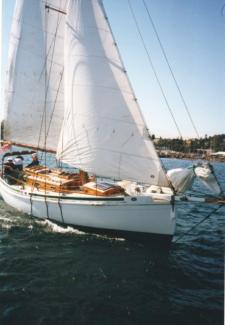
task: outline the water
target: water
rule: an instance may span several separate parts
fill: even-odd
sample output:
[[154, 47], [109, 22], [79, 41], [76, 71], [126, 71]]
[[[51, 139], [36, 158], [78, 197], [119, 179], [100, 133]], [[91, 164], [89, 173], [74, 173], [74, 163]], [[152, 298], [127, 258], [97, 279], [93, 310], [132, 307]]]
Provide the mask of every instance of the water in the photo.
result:
[[[156, 245], [142, 244], [121, 239], [115, 239], [96, 235], [86, 234], [70, 227], [62, 227], [47, 221], [40, 221], [24, 215], [7, 206], [0, 199], [0, 324], [30, 324], [40, 325], [55, 324], [167, 324], [211, 324], [215, 325], [223, 324], [224, 292], [223, 287], [225, 206], [216, 212], [189, 235], [184, 237], [167, 249]], [[214, 206], [183, 204], [178, 209], [178, 216], [175, 240], [216, 207]], [[220, 181], [225, 189], [225, 165], [217, 163], [215, 167]], [[190, 165], [189, 161], [169, 160], [165, 164], [170, 167]], [[205, 190], [196, 182], [194, 191]]]

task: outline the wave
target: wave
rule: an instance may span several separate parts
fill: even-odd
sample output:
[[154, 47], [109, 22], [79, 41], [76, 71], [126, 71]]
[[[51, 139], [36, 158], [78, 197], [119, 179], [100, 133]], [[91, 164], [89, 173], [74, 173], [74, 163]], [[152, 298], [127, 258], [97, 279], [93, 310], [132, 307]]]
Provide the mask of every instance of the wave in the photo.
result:
[[123, 238], [111, 238], [111, 237], [99, 234], [84, 232], [70, 226], [68, 226], [60, 225], [49, 220], [35, 220], [35, 223], [43, 227], [45, 232], [57, 233], [66, 234], [75, 234], [81, 236], [85, 236], [89, 235], [99, 238], [118, 241], [125, 241], [125, 239]]
[[44, 220], [38, 221], [40, 220], [36, 221], [35, 222], [35, 223], [40, 225], [44, 227], [46, 232], [63, 233], [73, 233], [79, 235], [83, 235], [86, 233], [79, 230], [69, 226], [61, 226], [49, 220]]

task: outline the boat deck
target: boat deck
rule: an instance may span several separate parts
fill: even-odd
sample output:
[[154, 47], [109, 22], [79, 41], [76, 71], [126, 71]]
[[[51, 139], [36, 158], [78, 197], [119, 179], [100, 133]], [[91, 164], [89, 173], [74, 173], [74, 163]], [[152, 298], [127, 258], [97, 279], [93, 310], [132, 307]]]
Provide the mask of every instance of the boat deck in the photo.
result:
[[[42, 189], [34, 188], [34, 187], [27, 184], [26, 184], [22, 186], [18, 184], [13, 184], [15, 185], [9, 185], [16, 190], [22, 190], [25, 192], [33, 194], [40, 194], [48, 196], [69, 197], [77, 197], [90, 198], [94, 198], [99, 197], [99, 195], [89, 194], [86, 193], [82, 190], [71, 191], [65, 192], [54, 191]], [[118, 198], [122, 198], [126, 196], [126, 195], [119, 193], [116, 193], [114, 194], [102, 196], [104, 195], [101, 195], [102, 198], [114, 197]]]
[[10, 182], [10, 186], [16, 190], [18, 190], [35, 195], [42, 195], [64, 197], [81, 197], [85, 198], [104, 197], [123, 197], [126, 195], [123, 188], [114, 183], [100, 181], [95, 183], [95, 177], [89, 177], [87, 173], [81, 171], [78, 173], [69, 173], [64, 171], [60, 169], [50, 169], [41, 165], [25, 168], [18, 178], [12, 178], [12, 182]]
[[119, 184], [107, 181], [96, 181], [94, 177], [89, 177], [87, 173], [81, 171], [78, 173], [69, 173], [59, 169], [52, 169], [42, 166], [35, 166], [30, 168], [25, 168], [19, 178], [15, 180], [14, 184], [10, 184], [10, 186], [17, 191], [19, 191], [29, 195], [39, 196], [43, 197], [44, 196], [55, 198], [81, 199], [100, 200], [98, 199], [114, 200], [125, 199], [127, 196], [134, 200], [141, 197], [149, 198], [155, 202], [166, 202], [171, 201], [171, 197], [173, 194], [170, 188], [162, 188], [158, 186], [150, 186], [146, 192], [137, 188], [132, 190], [132, 192], [122, 185], [123, 182], [119, 182]]

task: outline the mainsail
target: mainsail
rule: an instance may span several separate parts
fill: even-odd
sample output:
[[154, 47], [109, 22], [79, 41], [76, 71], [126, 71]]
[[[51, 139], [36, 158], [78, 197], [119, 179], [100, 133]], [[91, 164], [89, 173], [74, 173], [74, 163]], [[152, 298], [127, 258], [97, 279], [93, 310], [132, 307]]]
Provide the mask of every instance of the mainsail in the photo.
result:
[[160, 162], [151, 140], [149, 133], [130, 84], [103, 8], [102, 1], [98, 0], [70, 0], [66, 16], [64, 58], [65, 80], [65, 113], [57, 153], [58, 159], [69, 164], [101, 176], [111, 177], [115, 179], [125, 179], [167, 186], [168, 183]]
[[13, 21], [10, 38], [9, 59], [9, 63], [5, 94], [4, 131], [4, 139], [13, 141], [17, 143], [41, 148], [49, 150], [56, 150], [60, 130], [64, 113], [63, 75], [64, 65], [63, 61], [64, 39], [64, 32], [65, 18], [63, 14], [55, 10], [48, 9], [52, 6], [61, 10], [65, 9], [67, 0], [48, 0], [48, 7], [45, 1], [37, 0], [17, 0], [13, 17]]

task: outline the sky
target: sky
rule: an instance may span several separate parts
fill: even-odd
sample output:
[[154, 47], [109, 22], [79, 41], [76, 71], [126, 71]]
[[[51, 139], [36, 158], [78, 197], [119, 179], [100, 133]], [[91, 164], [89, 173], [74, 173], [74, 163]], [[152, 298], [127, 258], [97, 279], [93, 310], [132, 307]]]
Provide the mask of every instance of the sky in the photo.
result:
[[[198, 133], [201, 137], [225, 133], [225, 0], [145, 0], [174, 75], [181, 91]], [[198, 137], [185, 109], [158, 42], [142, 0], [130, 0], [144, 40], [155, 69], [172, 112], [180, 131], [179, 133], [171, 115], [158, 85], [139, 35], [129, 7], [128, 0], [103, 0], [104, 6], [131, 83], [151, 134], [157, 137], [179, 137], [181, 132], [183, 138]], [[15, 0], [0, 0], [2, 4], [1, 79], [1, 112], [3, 104], [4, 76], [7, 69], [7, 57], [11, 20]]]

